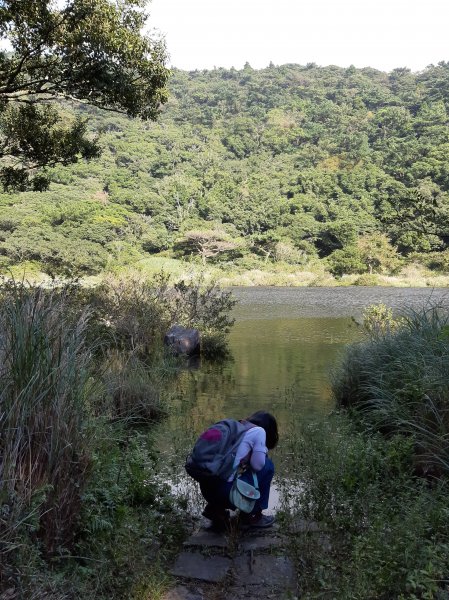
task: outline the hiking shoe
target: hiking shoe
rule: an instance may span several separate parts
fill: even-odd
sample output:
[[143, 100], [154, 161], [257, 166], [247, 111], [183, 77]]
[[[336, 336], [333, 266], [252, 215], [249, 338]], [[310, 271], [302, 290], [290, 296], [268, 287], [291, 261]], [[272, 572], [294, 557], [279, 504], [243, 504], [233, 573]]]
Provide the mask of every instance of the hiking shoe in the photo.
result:
[[204, 517], [211, 521], [211, 525], [207, 528], [211, 531], [214, 531], [218, 533], [222, 533], [228, 531], [230, 526], [230, 520], [229, 511], [225, 510], [225, 509], [208, 504], [203, 511], [202, 514]]
[[207, 504], [202, 513], [204, 517], [214, 522], [221, 522], [221, 521], [225, 522], [229, 521], [229, 511], [226, 510], [220, 507], [214, 506], [210, 504]]
[[265, 515], [261, 513], [255, 513], [257, 514], [244, 515], [242, 521], [242, 525], [246, 528], [268, 528], [272, 526], [275, 521], [275, 517], [272, 515]]

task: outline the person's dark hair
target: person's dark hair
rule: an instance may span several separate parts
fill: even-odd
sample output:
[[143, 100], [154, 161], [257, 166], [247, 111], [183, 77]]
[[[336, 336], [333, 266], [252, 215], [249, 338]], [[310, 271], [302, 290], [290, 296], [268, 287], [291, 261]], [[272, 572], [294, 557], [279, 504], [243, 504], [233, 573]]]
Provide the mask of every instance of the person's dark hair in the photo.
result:
[[273, 449], [277, 445], [279, 437], [278, 430], [277, 422], [274, 416], [269, 413], [265, 411], [259, 411], [246, 418], [246, 421], [250, 422], [256, 425], [261, 427], [265, 430], [266, 434], [266, 444], [268, 449]]

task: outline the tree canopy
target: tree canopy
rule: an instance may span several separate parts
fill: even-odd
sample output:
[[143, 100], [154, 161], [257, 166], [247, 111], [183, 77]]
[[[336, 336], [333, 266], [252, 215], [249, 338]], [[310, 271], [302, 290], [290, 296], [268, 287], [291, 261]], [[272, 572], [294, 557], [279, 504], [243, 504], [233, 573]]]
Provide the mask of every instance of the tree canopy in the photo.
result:
[[186, 72], [174, 69], [169, 82], [170, 98], [163, 107], [157, 124], [81, 105], [76, 117], [90, 116], [92, 127], [103, 131], [98, 143], [102, 151], [100, 159], [51, 169], [52, 184], [46, 193], [0, 194], [0, 264], [10, 266], [22, 261], [34, 261], [64, 272], [71, 269], [91, 273], [118, 264], [129, 264], [146, 257], [177, 258], [240, 269], [313, 267], [317, 262], [338, 276], [347, 273], [393, 273], [408, 260], [417, 260], [438, 270], [448, 270], [449, 243], [449, 63], [440, 63], [415, 74], [403, 68], [386, 73], [372, 69], [286, 65], [257, 70], [249, 68]]
[[67, 165], [80, 159], [97, 157], [100, 149], [97, 139], [89, 132], [86, 118], [80, 113], [75, 117], [62, 110], [65, 105], [61, 101], [88, 105], [114, 111], [121, 111], [132, 117], [153, 119], [167, 98], [166, 85], [168, 72], [165, 66], [166, 55], [164, 43], [141, 33], [147, 19], [143, 0], [66, 0], [62, 3], [49, 0], [1, 0], [0, 5], [0, 38], [10, 44], [10, 49], [0, 52], [0, 181], [6, 190], [47, 189], [49, 180], [45, 169], [59, 163]]

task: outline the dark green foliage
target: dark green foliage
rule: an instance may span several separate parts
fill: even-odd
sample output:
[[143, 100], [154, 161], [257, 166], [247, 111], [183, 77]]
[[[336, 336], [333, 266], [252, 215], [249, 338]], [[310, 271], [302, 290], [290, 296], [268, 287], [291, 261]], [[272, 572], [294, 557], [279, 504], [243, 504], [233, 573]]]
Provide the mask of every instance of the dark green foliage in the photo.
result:
[[165, 85], [168, 74], [164, 64], [166, 58], [164, 44], [140, 34], [147, 20], [141, 0], [110, 1], [106, 0], [69, 0], [56, 4], [47, 0], [5, 0], [0, 7], [0, 37], [12, 46], [12, 52], [0, 52], [0, 157], [1, 161], [0, 180], [6, 190], [42, 190], [48, 188], [49, 180], [46, 168], [58, 163], [65, 165], [77, 162], [79, 158], [90, 159], [99, 155], [98, 140], [87, 132], [87, 120], [82, 116], [75, 117], [49, 103], [65, 100], [111, 110], [122, 111], [130, 116], [154, 119], [161, 104], [166, 101]]
[[[259, 70], [174, 71], [169, 83], [171, 98], [162, 111], [159, 124], [146, 123], [84, 107], [77, 112], [82, 120], [87, 115], [93, 130], [103, 130], [98, 143], [103, 153], [98, 160], [51, 169], [52, 187], [43, 194], [1, 196], [0, 252], [12, 265], [31, 258], [44, 265], [54, 252], [52, 272], [92, 273], [130, 263], [157, 253], [194, 260], [196, 256], [238, 269], [242, 265], [278, 262], [306, 266], [318, 256], [337, 274], [373, 272], [392, 275], [409, 256], [441, 271], [436, 262], [425, 259], [447, 250], [449, 242], [449, 118], [448, 64], [442, 63], [417, 74], [396, 70], [389, 74], [370, 69], [287, 65]], [[54, 247], [49, 250], [36, 234], [33, 253], [27, 248], [22, 258], [18, 249], [30, 225], [53, 235]], [[206, 257], [196, 242], [208, 242], [215, 257]], [[70, 246], [74, 265], [67, 263], [60, 246]], [[83, 246], [93, 260], [87, 267]]]
[[355, 244], [345, 246], [341, 249], [335, 250], [328, 258], [331, 273], [338, 276], [349, 273], [363, 274], [369, 271], [369, 274], [378, 273], [394, 273], [400, 264], [399, 258], [395, 248], [391, 246], [387, 237], [382, 234], [377, 233], [372, 235], [360, 236]]
[[324, 423], [299, 426], [289, 439], [290, 451], [289, 472], [301, 487], [300, 503], [291, 505], [290, 509], [295, 519], [302, 518], [320, 523], [324, 533], [295, 534], [295, 520], [292, 521], [291, 549], [295, 557], [304, 598], [346, 598], [356, 600], [372, 600], [446, 598], [449, 584], [449, 529], [447, 519], [447, 501], [448, 481], [444, 479], [431, 485], [413, 476], [413, 441], [398, 434], [387, 440], [380, 435], [361, 433], [345, 415], [334, 414]]
[[[145, 431], [132, 431], [117, 424], [113, 426], [99, 423], [92, 461], [92, 476], [84, 492], [82, 510], [75, 554], [91, 559], [87, 561], [71, 561], [74, 572], [72, 585], [75, 598], [81, 594], [87, 598], [152, 598], [151, 591], [148, 595], [136, 593], [136, 588], [143, 584], [148, 577], [156, 575], [161, 588], [166, 578], [163, 567], [173, 556], [185, 535], [185, 516], [179, 501], [171, 492], [168, 485], [159, 480], [157, 470], [158, 453], [154, 450], [151, 439]], [[70, 576], [66, 576], [65, 588], [70, 582]]]
[[336, 250], [329, 256], [330, 272], [338, 276], [341, 276], [346, 273], [351, 273], [360, 274], [366, 272], [367, 268], [363, 261], [358, 248], [353, 246], [349, 246], [342, 249]]
[[[0, 179], [5, 191], [32, 189], [38, 191], [47, 190], [49, 183], [48, 177], [42, 169], [53, 166], [59, 162], [64, 165], [76, 162], [78, 158], [91, 159], [99, 156], [99, 147], [96, 140], [86, 137], [87, 129], [87, 121], [78, 116], [69, 127], [58, 125], [61, 120], [61, 113], [52, 106], [40, 106], [33, 104], [28, 104], [16, 106], [12, 103], [3, 108], [0, 119], [1, 143], [1, 157], [3, 166], [0, 171]], [[18, 167], [13, 163], [13, 159], [21, 159], [26, 167]], [[30, 177], [30, 171], [39, 171], [36, 175]]]

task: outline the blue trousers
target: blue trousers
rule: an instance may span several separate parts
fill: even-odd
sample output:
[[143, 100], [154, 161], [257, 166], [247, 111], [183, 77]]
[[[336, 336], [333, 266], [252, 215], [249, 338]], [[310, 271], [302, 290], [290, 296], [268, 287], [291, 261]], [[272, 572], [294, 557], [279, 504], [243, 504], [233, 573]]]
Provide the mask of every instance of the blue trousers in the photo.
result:
[[[229, 501], [229, 494], [232, 486], [232, 482], [228, 482], [214, 477], [200, 481], [200, 487], [202, 495], [208, 503], [214, 506], [225, 509], [236, 509]], [[252, 513], [257, 513], [264, 509], [268, 508], [270, 488], [271, 483], [274, 473], [274, 464], [267, 456], [263, 470], [256, 472], [258, 480], [260, 495], [260, 499], [256, 503]], [[252, 469], [247, 469], [240, 478], [253, 485]]]

